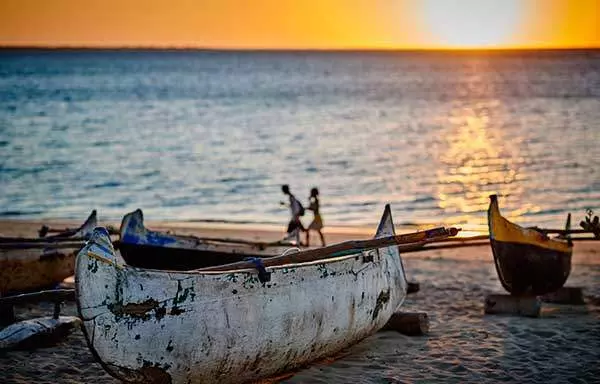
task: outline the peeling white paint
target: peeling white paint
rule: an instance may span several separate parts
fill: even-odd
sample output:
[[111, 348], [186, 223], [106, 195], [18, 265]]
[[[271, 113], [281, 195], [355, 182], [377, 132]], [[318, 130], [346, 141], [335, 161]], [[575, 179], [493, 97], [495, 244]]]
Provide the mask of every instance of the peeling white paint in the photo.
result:
[[[158, 382], [188, 383], [207, 382], [227, 383], [254, 380], [297, 367], [319, 358], [333, 354], [375, 332], [384, 325], [406, 296], [407, 284], [397, 246], [392, 246], [314, 262], [269, 267], [270, 281], [260, 283], [256, 269], [227, 272], [171, 272], [136, 268], [125, 265], [115, 254], [106, 231], [98, 228], [89, 243], [79, 254], [76, 266], [76, 285], [79, 309], [88, 343], [107, 371], [122, 380], [141, 383]], [[387, 208], [376, 237], [384, 237], [395, 234], [391, 217]]]

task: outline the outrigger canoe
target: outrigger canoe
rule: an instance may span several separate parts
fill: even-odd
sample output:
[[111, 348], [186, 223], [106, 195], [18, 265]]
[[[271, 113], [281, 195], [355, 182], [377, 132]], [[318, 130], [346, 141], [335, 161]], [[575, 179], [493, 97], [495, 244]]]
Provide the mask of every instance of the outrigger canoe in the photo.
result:
[[302, 366], [311, 361], [338, 352], [381, 329], [406, 297], [407, 283], [400, 255], [401, 244], [422, 242], [454, 234], [443, 228], [396, 236], [389, 206], [387, 205], [374, 239], [343, 243], [267, 259], [261, 259], [188, 271], [153, 270], [126, 265], [115, 253], [106, 229], [99, 227], [77, 257], [75, 281], [78, 310], [83, 322], [83, 330], [91, 351], [108, 373], [128, 383], [227, 383], [252, 381]]
[[[573, 244], [571, 239], [550, 238], [544, 233], [532, 228], [524, 228], [513, 223], [502, 216], [499, 209], [497, 195], [491, 195], [488, 213], [488, 223], [491, 246], [497, 272], [502, 286], [510, 293], [514, 295], [541, 295], [556, 291], [564, 285], [570, 273]], [[570, 216], [566, 223], [569, 227]]]
[[97, 215], [94, 209], [83, 225], [74, 231], [45, 238], [0, 238], [0, 296], [42, 289], [51, 287], [59, 283], [66, 278], [73, 275], [76, 256], [97, 225]]
[[234, 239], [218, 239], [176, 235], [147, 229], [144, 224], [143, 212], [138, 208], [136, 211], [126, 214], [123, 218], [120, 229], [119, 251], [128, 265], [154, 269], [188, 270], [237, 262], [249, 257], [268, 257], [277, 256], [292, 246], [281, 242], [268, 243], [256, 242]]

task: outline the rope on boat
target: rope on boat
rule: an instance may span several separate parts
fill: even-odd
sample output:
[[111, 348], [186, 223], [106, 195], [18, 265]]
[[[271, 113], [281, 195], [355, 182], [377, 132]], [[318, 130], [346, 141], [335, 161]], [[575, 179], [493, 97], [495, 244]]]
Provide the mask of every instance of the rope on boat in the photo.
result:
[[265, 283], [269, 281], [271, 277], [271, 273], [266, 271], [266, 269], [263, 263], [261, 258], [253, 257], [249, 257], [244, 259], [244, 261], [248, 261], [253, 263], [258, 272], [258, 277], [260, 282], [264, 284]]

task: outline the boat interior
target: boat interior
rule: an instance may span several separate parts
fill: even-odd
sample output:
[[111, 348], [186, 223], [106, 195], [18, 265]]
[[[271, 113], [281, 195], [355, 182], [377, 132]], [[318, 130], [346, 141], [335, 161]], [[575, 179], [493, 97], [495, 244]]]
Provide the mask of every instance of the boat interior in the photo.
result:
[[209, 251], [146, 245], [120, 243], [118, 247], [120, 251], [121, 255], [128, 265], [142, 268], [168, 270], [181, 271], [193, 270], [202, 268], [218, 266], [244, 261], [247, 258], [260, 257], [264, 258], [265, 255], [231, 252]]

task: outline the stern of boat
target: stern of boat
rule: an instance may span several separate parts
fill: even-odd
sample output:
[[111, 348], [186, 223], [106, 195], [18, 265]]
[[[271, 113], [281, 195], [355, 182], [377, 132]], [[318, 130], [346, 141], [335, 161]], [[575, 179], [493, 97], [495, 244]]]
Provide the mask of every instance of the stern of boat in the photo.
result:
[[94, 230], [97, 226], [97, 211], [93, 210], [86, 220], [82, 225], [75, 233], [72, 237], [86, 239], [90, 238]]
[[138, 243], [140, 239], [144, 238], [147, 231], [144, 225], [143, 213], [142, 213], [141, 209], [138, 209], [125, 215], [122, 220], [120, 230], [120, 241], [126, 243]]

